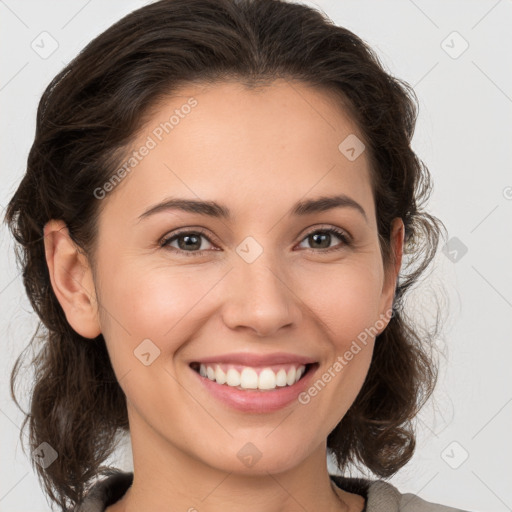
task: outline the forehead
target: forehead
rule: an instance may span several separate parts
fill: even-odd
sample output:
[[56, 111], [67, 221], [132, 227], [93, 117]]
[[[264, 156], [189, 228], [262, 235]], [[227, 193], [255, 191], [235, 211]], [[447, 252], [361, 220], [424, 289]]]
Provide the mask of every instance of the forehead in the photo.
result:
[[278, 80], [269, 85], [248, 88], [239, 82], [226, 82], [215, 84], [193, 84], [180, 88], [171, 96], [162, 99], [152, 108], [150, 116], [130, 146], [125, 163], [134, 150], [139, 155], [127, 175], [109, 196], [107, 202], [142, 211], [146, 206], [167, 196], [211, 199], [230, 204], [233, 211], [244, 210], [244, 205], [268, 211], [283, 203], [294, 203], [301, 198], [337, 193], [349, 194], [360, 202], [372, 201], [367, 155], [363, 152], [357, 159], [350, 161], [340, 149], [340, 144], [351, 137], [363, 138], [355, 123], [337, 97], [325, 91], [297, 82]]

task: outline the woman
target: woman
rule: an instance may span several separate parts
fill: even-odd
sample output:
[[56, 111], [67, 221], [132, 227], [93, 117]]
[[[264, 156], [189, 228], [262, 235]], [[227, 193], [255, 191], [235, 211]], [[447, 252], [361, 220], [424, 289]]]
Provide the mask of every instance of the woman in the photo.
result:
[[[35, 465], [48, 495], [62, 510], [124, 512], [147, 510], [357, 511], [454, 511], [401, 492], [383, 479], [396, 473], [413, 456], [415, 440], [412, 420], [433, 391], [437, 374], [428, 343], [404, 317], [402, 297], [429, 265], [437, 247], [443, 224], [420, 208], [430, 191], [429, 173], [410, 147], [416, 116], [414, 94], [406, 84], [388, 75], [362, 40], [306, 6], [276, 0], [161, 0], [129, 14], [90, 43], [49, 85], [41, 100], [26, 174], [8, 207], [6, 219], [21, 248], [26, 293], [45, 327], [39, 357], [34, 361], [35, 377], [28, 427]], [[130, 433], [134, 471], [130, 474], [102, 466], [122, 433]], [[377, 480], [329, 475], [326, 454], [332, 453], [341, 472], [355, 465], [377, 474]], [[19, 359], [11, 377], [14, 385]]]

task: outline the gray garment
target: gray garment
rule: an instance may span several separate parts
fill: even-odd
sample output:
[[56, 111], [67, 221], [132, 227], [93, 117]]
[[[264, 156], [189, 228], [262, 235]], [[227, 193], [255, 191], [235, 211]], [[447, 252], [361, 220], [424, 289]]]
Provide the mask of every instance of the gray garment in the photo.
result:
[[363, 512], [469, 512], [459, 508], [454, 508], [426, 501], [414, 494], [410, 493], [403, 494], [394, 486], [388, 482], [381, 480], [370, 480], [358, 478], [350, 478], [331, 475], [331, 478], [336, 485], [345, 491], [362, 495], [366, 501]]
[[[382, 480], [370, 480], [337, 476], [331, 475], [331, 480], [343, 490], [363, 496], [366, 501], [364, 512], [468, 512], [461, 509], [448, 507], [426, 501], [411, 493], [402, 494], [391, 484]], [[104, 512], [106, 508], [120, 499], [132, 483], [134, 473], [118, 471], [98, 481], [92, 486], [82, 503], [71, 512]]]

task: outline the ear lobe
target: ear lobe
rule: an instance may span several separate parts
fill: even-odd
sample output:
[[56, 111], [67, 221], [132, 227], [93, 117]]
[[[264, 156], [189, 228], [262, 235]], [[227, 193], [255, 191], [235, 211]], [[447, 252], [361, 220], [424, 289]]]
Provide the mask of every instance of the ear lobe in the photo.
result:
[[385, 270], [385, 276], [381, 300], [381, 315], [385, 315], [389, 319], [391, 315], [396, 286], [402, 262], [403, 254], [405, 230], [402, 219], [397, 217], [392, 222], [390, 238], [391, 260], [388, 266]]
[[94, 338], [101, 334], [94, 283], [91, 270], [88, 261], [70, 237], [66, 224], [61, 220], [52, 219], [45, 224], [44, 231], [45, 252], [52, 288], [62, 308], [71, 327], [80, 335], [87, 338]]

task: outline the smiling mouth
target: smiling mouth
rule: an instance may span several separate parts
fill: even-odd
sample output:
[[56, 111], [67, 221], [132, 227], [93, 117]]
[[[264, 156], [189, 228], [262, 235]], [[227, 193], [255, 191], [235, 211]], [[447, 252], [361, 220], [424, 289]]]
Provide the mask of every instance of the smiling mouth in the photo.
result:
[[257, 367], [218, 363], [211, 363], [203, 364], [198, 362], [194, 362], [189, 365], [195, 372], [206, 378], [219, 384], [242, 390], [252, 390], [269, 391], [292, 386], [302, 379], [313, 367], [318, 365], [318, 363], [306, 364], [285, 364]]

